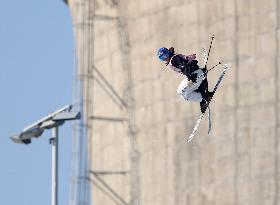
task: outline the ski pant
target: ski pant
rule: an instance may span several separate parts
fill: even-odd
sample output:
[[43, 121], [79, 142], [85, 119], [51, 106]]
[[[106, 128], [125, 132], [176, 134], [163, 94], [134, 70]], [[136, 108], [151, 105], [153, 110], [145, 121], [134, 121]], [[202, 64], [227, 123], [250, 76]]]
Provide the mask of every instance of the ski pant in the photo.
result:
[[[179, 93], [183, 99], [188, 101], [201, 102], [203, 98], [203, 94], [204, 94], [205, 90], [203, 90], [206, 86], [208, 87], [207, 78], [206, 80], [203, 74], [203, 70], [197, 70], [193, 73], [196, 73], [198, 77], [196, 80], [196, 82], [194, 83], [187, 78], [187, 77], [182, 81], [178, 87], [177, 91], [178, 95]], [[202, 89], [203, 91], [202, 93]]]

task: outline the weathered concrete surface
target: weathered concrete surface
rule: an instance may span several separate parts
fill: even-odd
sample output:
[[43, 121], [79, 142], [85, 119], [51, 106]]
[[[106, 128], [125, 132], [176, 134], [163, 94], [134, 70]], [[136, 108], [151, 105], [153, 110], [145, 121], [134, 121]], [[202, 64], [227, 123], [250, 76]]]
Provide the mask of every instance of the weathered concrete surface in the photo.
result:
[[[77, 52], [84, 88], [85, 104], [89, 130], [89, 147], [92, 171], [125, 171], [125, 173], [98, 175], [111, 189], [105, 186], [92, 175], [92, 196], [93, 204], [143, 204], [148, 205], [193, 204], [209, 205], [264, 204], [280, 204], [279, 195], [279, 46], [279, 0], [150, 0], [132, 1], [96, 0], [85, 1], [71, 0], [70, 7], [73, 15], [74, 29], [76, 36]], [[207, 137], [207, 119], [204, 120], [196, 138], [188, 145], [184, 139], [190, 133], [199, 114], [199, 106], [194, 103], [185, 103], [176, 93], [177, 86], [183, 78], [167, 68], [155, 55], [158, 48], [162, 46], [174, 46], [178, 53], [198, 53], [198, 59], [202, 62], [201, 48], [208, 48], [211, 34], [216, 36], [208, 65], [213, 65], [220, 59], [229, 64], [229, 70], [212, 102], [212, 130], [211, 137]], [[103, 89], [106, 85], [99, 86], [97, 72], [92, 70], [93, 66], [98, 69], [126, 104], [122, 106], [121, 100], [109, 90], [115, 99], [110, 98]], [[126, 121], [117, 121], [91, 120], [91, 116], [103, 116], [126, 119]], [[217, 69], [209, 74], [210, 86], [214, 84], [221, 70]]]

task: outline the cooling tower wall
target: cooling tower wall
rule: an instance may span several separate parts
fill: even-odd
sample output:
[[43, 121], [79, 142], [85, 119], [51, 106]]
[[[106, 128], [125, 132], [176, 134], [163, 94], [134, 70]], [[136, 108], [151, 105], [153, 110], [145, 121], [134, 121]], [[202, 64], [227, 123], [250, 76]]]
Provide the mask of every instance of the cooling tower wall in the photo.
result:
[[[139, 1], [95, 0], [85, 1], [71, 0], [70, 4], [76, 41], [79, 70], [83, 86], [84, 102], [88, 134], [88, 145], [90, 156], [90, 172], [91, 196], [93, 204], [145, 205], [196, 204], [210, 205], [241, 204], [259, 205], [268, 204], [279, 204], [279, 14], [279, 0], [250, 0], [246, 1], [238, 0], [143, 0]], [[206, 116], [195, 138], [190, 144], [186, 143], [186, 138], [191, 132], [199, 115], [199, 104], [186, 102], [176, 93], [177, 87], [184, 76], [177, 74], [157, 59], [156, 52], [159, 47], [175, 47], [176, 52], [186, 54], [197, 53], [199, 65], [203, 67], [203, 56], [202, 47], [208, 50], [212, 34], [216, 34], [207, 66], [211, 67], [221, 60], [229, 65], [229, 69], [211, 103], [212, 129], [210, 137], [207, 136], [208, 122]], [[209, 73], [208, 77], [210, 89], [214, 86], [223, 68], [219, 67]]]

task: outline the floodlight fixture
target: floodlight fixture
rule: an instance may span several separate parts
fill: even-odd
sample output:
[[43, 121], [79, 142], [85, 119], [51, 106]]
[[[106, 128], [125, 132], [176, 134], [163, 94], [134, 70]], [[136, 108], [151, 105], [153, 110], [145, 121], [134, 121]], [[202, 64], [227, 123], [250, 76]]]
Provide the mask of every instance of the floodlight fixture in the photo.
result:
[[65, 121], [72, 120], [80, 119], [80, 112], [71, 112], [72, 106], [73, 105], [67, 105], [57, 110], [47, 115], [47, 116], [24, 128], [19, 134], [13, 135], [10, 138], [16, 143], [26, 144], [30, 144], [32, 138], [36, 138], [40, 137], [43, 133], [45, 129], [52, 129], [52, 128], [61, 126]]

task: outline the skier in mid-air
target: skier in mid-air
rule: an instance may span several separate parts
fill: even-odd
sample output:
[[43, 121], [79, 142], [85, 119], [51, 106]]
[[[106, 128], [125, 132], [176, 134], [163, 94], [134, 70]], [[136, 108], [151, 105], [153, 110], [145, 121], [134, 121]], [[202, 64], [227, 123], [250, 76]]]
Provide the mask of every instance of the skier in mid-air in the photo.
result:
[[186, 76], [186, 77], [180, 84], [177, 91], [185, 100], [190, 101], [200, 102], [200, 110], [204, 114], [213, 95], [213, 92], [208, 91], [208, 83], [206, 74], [207, 72], [206, 67], [201, 68], [197, 65], [198, 61], [196, 59], [196, 54], [186, 55], [180, 54], [176, 54], [174, 48], [172, 47], [168, 49], [163, 47], [158, 50], [157, 54], [160, 60], [166, 62], [166, 66], [168, 65], [175, 71]]
[[217, 66], [221, 64], [221, 61], [210, 69], [207, 69], [207, 64], [210, 52], [214, 37], [214, 35], [210, 38], [212, 39], [210, 45], [208, 52], [204, 54], [205, 65], [202, 69], [198, 66], [198, 62], [196, 59], [196, 54], [186, 55], [180, 54], [176, 54], [174, 48], [172, 47], [168, 49], [165, 47], [158, 49], [157, 54], [160, 60], [166, 62], [166, 66], [168, 65], [175, 71], [186, 76], [186, 77], [180, 84], [177, 91], [185, 100], [190, 101], [200, 102], [200, 107], [201, 113], [191, 133], [187, 138], [187, 142], [190, 142], [194, 137], [199, 127], [203, 117], [208, 107], [209, 108], [208, 113], [209, 126], [208, 129], [208, 136], [211, 130], [210, 110], [209, 105], [212, 98], [214, 94], [217, 90], [222, 80], [225, 75], [228, 68], [227, 64], [224, 64], [224, 68], [218, 80], [215, 84], [213, 90], [210, 92], [208, 89], [208, 85], [207, 76], [208, 72]]

